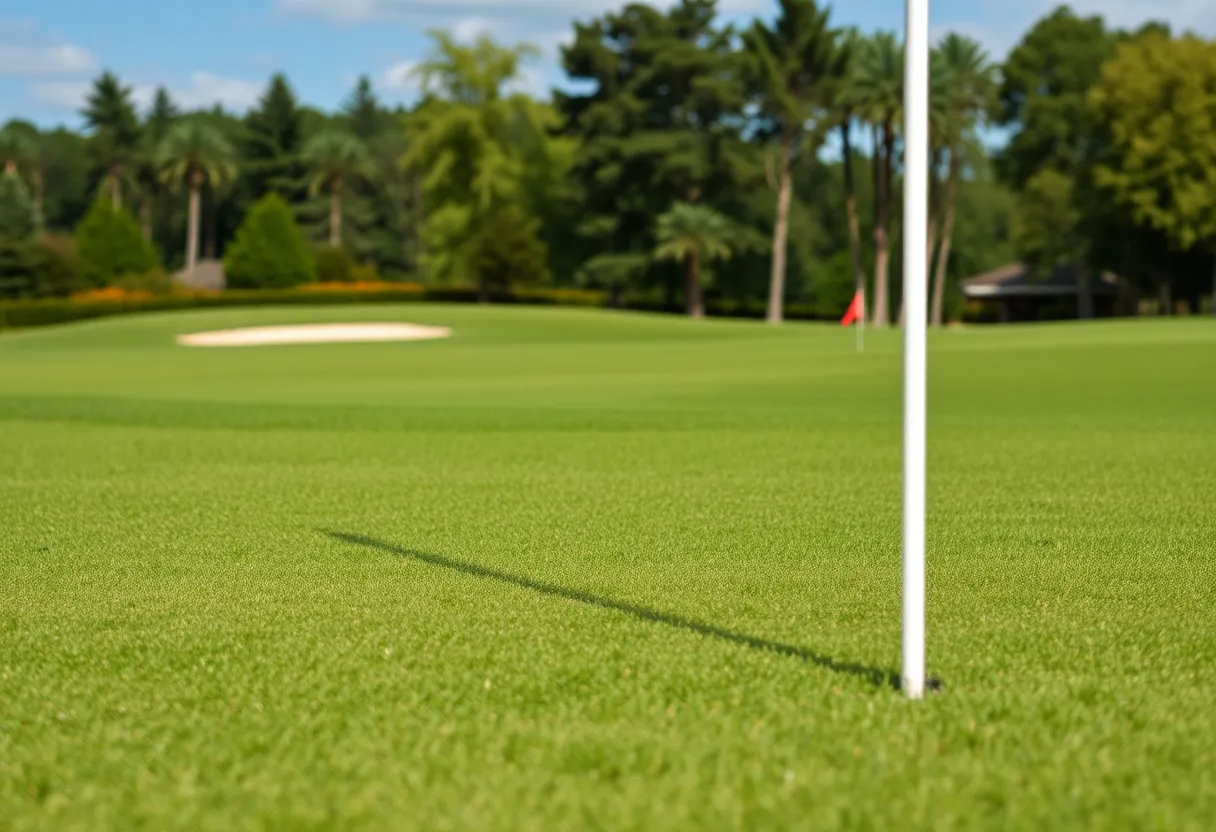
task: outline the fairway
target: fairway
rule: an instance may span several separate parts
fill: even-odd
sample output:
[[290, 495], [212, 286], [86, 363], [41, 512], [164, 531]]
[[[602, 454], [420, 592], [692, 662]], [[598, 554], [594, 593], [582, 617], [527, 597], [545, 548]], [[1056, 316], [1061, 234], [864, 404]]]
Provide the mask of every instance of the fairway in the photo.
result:
[[[1216, 810], [1216, 329], [1213, 319], [1056, 324], [935, 331], [929, 339], [928, 670], [945, 688], [917, 703], [900, 696], [900, 332], [868, 332], [864, 355], [841, 326], [677, 319], [628, 313], [431, 305], [364, 306], [145, 315], [0, 335], [0, 829], [964, 829], [1208, 829]], [[451, 338], [415, 342], [192, 349], [174, 343], [179, 334], [254, 326], [361, 321], [451, 327]]]

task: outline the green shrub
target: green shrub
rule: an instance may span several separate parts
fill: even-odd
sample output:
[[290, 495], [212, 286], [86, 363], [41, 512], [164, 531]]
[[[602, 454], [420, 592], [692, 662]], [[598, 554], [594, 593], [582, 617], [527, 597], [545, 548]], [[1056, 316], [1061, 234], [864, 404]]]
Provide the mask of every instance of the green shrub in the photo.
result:
[[80, 269], [70, 238], [50, 237], [41, 240], [0, 238], [0, 298], [30, 298], [65, 297], [82, 286]]
[[36, 224], [32, 198], [25, 183], [15, 172], [0, 173], [0, 237], [11, 239], [25, 239], [33, 235]]
[[484, 223], [471, 244], [467, 261], [469, 276], [478, 286], [483, 300], [489, 300], [492, 292], [509, 290], [513, 286], [532, 285], [548, 282], [548, 250], [539, 235], [539, 221], [529, 216], [517, 206], [509, 205], [500, 209]]
[[355, 263], [347, 250], [340, 246], [323, 246], [318, 248], [316, 256], [318, 281], [322, 283], [343, 283], [352, 282]]
[[237, 289], [260, 289], [285, 288], [315, 281], [317, 265], [314, 254], [297, 224], [286, 202], [277, 194], [271, 193], [254, 205], [237, 231], [235, 238], [228, 247], [224, 260], [224, 268], [228, 286]]
[[44, 254], [43, 264], [45, 269], [43, 284], [45, 296], [56, 297], [65, 297], [74, 292], [86, 288], [86, 281], [74, 238], [70, 236], [53, 235], [44, 237], [38, 242]]
[[124, 210], [115, 210], [106, 198], [97, 200], [75, 230], [76, 249], [85, 283], [95, 287], [108, 285], [121, 276], [136, 273], [145, 273], [157, 267], [156, 255], [152, 247], [143, 236], [136, 220]]
[[12, 237], [0, 237], [0, 298], [28, 298], [40, 296], [42, 264], [37, 244], [27, 239], [20, 239]]

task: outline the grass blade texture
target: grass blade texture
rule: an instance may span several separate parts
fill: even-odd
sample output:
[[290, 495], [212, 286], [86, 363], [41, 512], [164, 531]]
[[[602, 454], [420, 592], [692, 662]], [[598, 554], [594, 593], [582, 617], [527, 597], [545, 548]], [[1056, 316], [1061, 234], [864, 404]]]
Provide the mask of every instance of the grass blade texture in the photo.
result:
[[[930, 334], [928, 660], [944, 691], [911, 703], [895, 688], [900, 641], [900, 334], [871, 332], [863, 355], [841, 327], [682, 320], [622, 313], [404, 305], [182, 313], [108, 320], [0, 336], [0, 829], [973, 829], [1209, 829], [1216, 810], [1216, 328], [1206, 319], [979, 328]], [[246, 325], [357, 320], [449, 325], [453, 338], [430, 342], [202, 349], [177, 346], [176, 334]]]

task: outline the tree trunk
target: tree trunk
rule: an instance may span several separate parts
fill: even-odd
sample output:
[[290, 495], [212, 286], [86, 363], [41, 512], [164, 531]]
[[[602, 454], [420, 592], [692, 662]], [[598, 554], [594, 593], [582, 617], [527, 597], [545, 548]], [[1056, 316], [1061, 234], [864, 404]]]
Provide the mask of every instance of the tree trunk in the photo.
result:
[[1158, 301], [1159, 305], [1158, 316], [1167, 316], [1172, 315], [1172, 298], [1171, 291], [1168, 279], [1162, 279], [1158, 287]]
[[846, 192], [846, 210], [850, 239], [851, 258], [854, 276], [855, 292], [865, 292], [865, 278], [861, 245], [861, 239], [853, 174], [853, 164], [849, 125], [847, 121], [842, 127], [842, 139], [845, 188]]
[[36, 230], [40, 234], [44, 233], [45, 229], [45, 183], [43, 175], [41, 171], [36, 171], [33, 175], [34, 190], [33, 197], [33, 206]]
[[111, 195], [112, 206], [116, 212], [121, 209], [120, 170], [116, 167], [110, 169], [109, 178], [109, 183]]
[[780, 155], [780, 167], [778, 175], [778, 189], [777, 210], [772, 247], [772, 258], [767, 322], [774, 325], [781, 324], [783, 320], [783, 305], [785, 289], [787, 242], [792, 187], [791, 178], [791, 165], [792, 147], [796, 136], [792, 133], [782, 137]]
[[[957, 186], [960, 169], [958, 154], [953, 148], [950, 154], [950, 165], [946, 187], [941, 245], [937, 260], [934, 278], [931, 311], [931, 321], [933, 326], [942, 327], [944, 314], [944, 290], [952, 247], [952, 240], [956, 211]], [[929, 255], [932, 263], [932, 248]]]
[[144, 238], [147, 242], [152, 242], [151, 202], [149, 195], [146, 192], [141, 194], [140, 201], [140, 215], [141, 231]]
[[200, 217], [200, 190], [201, 186], [200, 177], [197, 173], [191, 173], [188, 212], [187, 243], [186, 249], [185, 270], [187, 275], [193, 275], [198, 252]]
[[892, 126], [889, 122], [882, 127], [881, 140], [876, 142], [876, 177], [875, 210], [875, 297], [872, 323], [877, 328], [886, 328], [890, 324], [889, 303], [889, 189], [890, 181], [889, 170], [892, 163], [890, 156], [890, 146], [893, 141]]
[[342, 181], [340, 176], [334, 176], [331, 181], [331, 199], [329, 224], [330, 228], [329, 245], [335, 248], [341, 246], [342, 232]]
[[416, 279], [421, 279], [422, 264], [425, 256], [425, 251], [422, 230], [423, 219], [421, 186], [419, 181], [415, 176], [411, 182], [411, 192], [412, 212], [411, 210], [413, 258]]
[[1216, 316], [1216, 258], [1214, 258], [1212, 292], [1210, 300], [1210, 311], [1212, 315]]
[[699, 276], [699, 260], [696, 251], [689, 253], [685, 261], [685, 290], [686, 312], [689, 317], [699, 319], [704, 317], [704, 309]]
[[214, 186], [209, 186], [206, 191], [205, 200], [206, 225], [204, 247], [204, 258], [211, 260], [216, 259], [217, 245], [218, 201]]
[[1078, 294], [1078, 318], [1083, 319], [1092, 319], [1094, 315], [1093, 298], [1088, 271], [1085, 263], [1079, 259], [1076, 266]]

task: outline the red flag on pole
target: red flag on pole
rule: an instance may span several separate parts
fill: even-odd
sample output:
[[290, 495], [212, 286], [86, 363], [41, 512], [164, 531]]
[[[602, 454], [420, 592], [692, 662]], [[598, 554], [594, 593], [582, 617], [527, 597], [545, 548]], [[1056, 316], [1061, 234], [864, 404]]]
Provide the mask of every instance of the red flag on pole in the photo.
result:
[[842, 326], [847, 326], [858, 321], [862, 318], [864, 308], [862, 291], [857, 291], [850, 305], [841, 321]]

